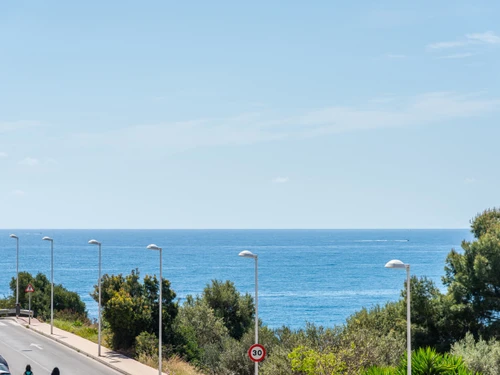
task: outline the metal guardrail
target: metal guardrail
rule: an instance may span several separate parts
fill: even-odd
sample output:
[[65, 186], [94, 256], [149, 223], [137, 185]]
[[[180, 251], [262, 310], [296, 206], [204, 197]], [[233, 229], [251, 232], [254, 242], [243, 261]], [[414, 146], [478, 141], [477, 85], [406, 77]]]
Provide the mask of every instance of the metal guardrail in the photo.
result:
[[[10, 309], [0, 309], [0, 316], [16, 316], [16, 309], [14, 308]], [[21, 309], [19, 315], [22, 316], [32, 317], [33, 319], [33, 310]]]

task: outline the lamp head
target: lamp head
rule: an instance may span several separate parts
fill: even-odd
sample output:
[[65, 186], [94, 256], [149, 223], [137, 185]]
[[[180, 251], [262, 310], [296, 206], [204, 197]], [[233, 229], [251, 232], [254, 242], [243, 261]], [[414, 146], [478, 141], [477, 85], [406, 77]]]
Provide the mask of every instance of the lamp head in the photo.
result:
[[51, 241], [52, 243], [53, 239], [51, 238], [46, 236], [42, 238], [42, 240]]
[[14, 234], [10, 234], [9, 238], [10, 236], [10, 238], [19, 239], [17, 238], [19, 237]]
[[407, 265], [405, 265], [402, 261], [398, 260], [392, 260], [388, 262], [387, 262], [385, 266], [387, 268], [405, 269]]
[[90, 244], [99, 245], [101, 245], [101, 243], [94, 239], [91, 240], [87, 242]]
[[155, 244], [151, 244], [147, 246], [147, 249], [154, 250], [163, 250]]
[[245, 251], [241, 251], [239, 254], [240, 257], [251, 258], [256, 259], [257, 257], [257, 255], [247, 250], [243, 250]]

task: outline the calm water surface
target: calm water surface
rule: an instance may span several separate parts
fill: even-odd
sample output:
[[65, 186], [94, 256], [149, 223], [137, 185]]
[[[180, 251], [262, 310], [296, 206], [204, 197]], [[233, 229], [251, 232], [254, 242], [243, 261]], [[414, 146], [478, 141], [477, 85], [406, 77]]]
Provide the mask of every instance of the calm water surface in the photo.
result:
[[0, 230], [0, 296], [11, 294], [8, 285], [16, 270], [16, 241], [8, 236], [14, 232], [19, 238], [19, 269], [34, 274], [41, 272], [50, 277], [50, 243], [42, 240], [43, 235], [54, 238], [54, 281], [79, 294], [84, 301], [91, 316], [97, 317], [97, 305], [89, 295], [98, 279], [98, 247], [86, 244], [93, 237], [102, 243], [102, 271], [109, 274], [128, 273], [137, 267], [142, 275], [160, 273], [158, 252], [147, 250], [146, 246], [152, 242], [163, 248], [163, 276], [168, 279], [181, 302], [189, 294], [199, 294], [212, 279], [232, 280], [240, 292], [254, 293], [254, 260], [238, 257], [239, 252], [246, 249], [259, 255], [259, 316], [270, 328], [286, 325], [296, 328], [304, 327], [306, 321], [326, 326], [343, 323], [348, 316], [359, 309], [399, 299], [405, 278], [405, 271], [384, 268], [385, 263], [394, 258], [411, 264], [411, 274], [430, 277], [441, 287], [445, 257], [452, 248], [460, 249], [461, 240], [472, 240], [469, 229], [454, 230]]

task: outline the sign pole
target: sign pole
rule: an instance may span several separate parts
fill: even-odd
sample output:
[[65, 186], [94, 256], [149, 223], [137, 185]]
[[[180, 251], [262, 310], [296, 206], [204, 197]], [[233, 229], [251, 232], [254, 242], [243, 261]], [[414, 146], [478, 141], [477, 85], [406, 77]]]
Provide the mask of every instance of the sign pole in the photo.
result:
[[25, 293], [28, 293], [29, 297], [29, 307], [28, 312], [29, 322], [29, 326], [31, 323], [31, 314], [32, 316], [31, 307], [31, 296], [34, 291], [35, 291], [32, 285], [33, 284], [28, 284], [25, 290]]

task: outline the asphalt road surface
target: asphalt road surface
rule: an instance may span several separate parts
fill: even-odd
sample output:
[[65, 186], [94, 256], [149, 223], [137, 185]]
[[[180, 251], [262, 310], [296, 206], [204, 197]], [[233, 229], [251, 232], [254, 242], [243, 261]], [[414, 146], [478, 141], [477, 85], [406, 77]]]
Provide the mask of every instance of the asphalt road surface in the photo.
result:
[[5, 319], [0, 321], [0, 353], [8, 362], [12, 375], [22, 375], [27, 364], [31, 365], [34, 375], [50, 375], [54, 367], [58, 367], [63, 375], [116, 375], [121, 373], [115, 371], [104, 365], [56, 342], [19, 325], [14, 321]]

